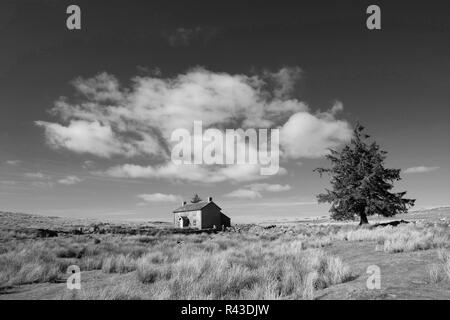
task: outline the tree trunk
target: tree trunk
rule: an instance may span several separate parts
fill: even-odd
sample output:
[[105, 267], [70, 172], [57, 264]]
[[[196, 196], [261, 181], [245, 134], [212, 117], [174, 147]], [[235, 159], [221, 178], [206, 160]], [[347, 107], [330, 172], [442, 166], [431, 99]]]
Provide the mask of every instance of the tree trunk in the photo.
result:
[[360, 216], [360, 221], [359, 225], [362, 226], [360, 225], [364, 225], [368, 224], [368, 222], [367, 215], [365, 213], [361, 213]]

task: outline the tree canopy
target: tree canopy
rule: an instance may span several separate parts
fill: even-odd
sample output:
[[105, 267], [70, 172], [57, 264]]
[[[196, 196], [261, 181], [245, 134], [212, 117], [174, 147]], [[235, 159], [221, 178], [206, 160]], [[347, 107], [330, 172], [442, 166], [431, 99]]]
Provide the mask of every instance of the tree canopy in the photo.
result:
[[367, 139], [371, 137], [364, 133], [364, 127], [357, 123], [354, 129], [354, 134], [352, 140], [341, 151], [331, 150], [326, 158], [331, 161], [331, 167], [315, 169], [321, 176], [325, 173], [331, 175], [331, 190], [326, 189], [325, 193], [317, 195], [319, 203], [331, 203], [331, 218], [337, 220], [347, 220], [360, 217], [360, 224], [368, 224], [367, 216], [377, 214], [387, 217], [393, 216], [398, 213], [407, 212], [409, 207], [414, 205], [415, 199], [405, 199], [406, 192], [393, 192], [394, 182], [400, 180], [400, 169], [388, 169], [383, 166], [388, 152], [381, 150], [377, 142], [367, 143]]
[[191, 200], [191, 203], [197, 203], [202, 201], [202, 200], [199, 196], [198, 194], [195, 194]]

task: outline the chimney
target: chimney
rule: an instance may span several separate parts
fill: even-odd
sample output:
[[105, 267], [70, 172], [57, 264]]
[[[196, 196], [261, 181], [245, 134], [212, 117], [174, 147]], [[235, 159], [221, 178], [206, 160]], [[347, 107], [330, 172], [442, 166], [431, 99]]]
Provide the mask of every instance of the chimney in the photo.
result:
[[208, 202], [212, 202], [212, 197], [208, 197]]
[[186, 201], [182, 201], [182, 206], [184, 206], [188, 203]]

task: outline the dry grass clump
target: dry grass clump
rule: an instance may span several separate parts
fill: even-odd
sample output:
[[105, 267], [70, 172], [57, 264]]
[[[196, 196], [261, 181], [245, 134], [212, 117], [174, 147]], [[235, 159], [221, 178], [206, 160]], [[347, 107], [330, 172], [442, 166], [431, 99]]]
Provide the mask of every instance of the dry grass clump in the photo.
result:
[[[325, 253], [321, 248], [334, 245], [337, 241], [376, 241], [380, 250], [391, 253], [447, 247], [449, 243], [450, 230], [447, 224], [409, 224], [395, 227], [359, 228], [354, 226], [318, 225], [290, 225], [265, 227], [254, 225], [241, 226], [230, 232], [211, 234], [188, 234], [162, 233], [158, 235], [136, 235], [108, 234], [69, 236], [41, 239], [29, 239], [10, 232], [0, 233], [0, 286], [53, 281], [62, 277], [69, 265], [78, 265], [82, 271], [99, 270], [108, 274], [108, 279], [127, 279], [102, 288], [94, 287], [83, 288], [73, 299], [291, 299], [313, 299], [317, 290], [351, 280], [353, 276], [349, 267], [339, 258]], [[430, 277], [435, 283], [450, 278], [448, 253], [441, 253], [440, 263], [430, 269]]]
[[119, 255], [106, 257], [102, 262], [102, 271], [106, 273], [125, 273], [133, 271], [136, 269], [136, 260], [130, 254], [126, 255], [120, 254]]
[[391, 234], [397, 230], [392, 227], [388, 226], [389, 227], [383, 227], [371, 229], [367, 228], [359, 228], [347, 231], [341, 232], [336, 235], [336, 238], [340, 240], [353, 241], [379, 241], [383, 240]]
[[383, 245], [383, 250], [390, 253], [407, 252], [432, 249], [446, 246], [449, 242], [449, 234], [433, 228], [412, 228], [414, 227], [407, 227], [399, 228], [393, 233], [386, 236]]
[[161, 253], [159, 251], [157, 254], [151, 253], [144, 256], [137, 260], [136, 267], [137, 265], [137, 276], [139, 280], [143, 283], [152, 283], [159, 279], [167, 279], [171, 277], [171, 264], [163, 264], [164, 259]]
[[[176, 235], [162, 236], [158, 242], [151, 242], [146, 253], [135, 259], [133, 267], [136, 271], [126, 275], [127, 281], [114, 283], [103, 288], [85, 288], [75, 299], [284, 299], [313, 299], [317, 290], [352, 279], [350, 268], [337, 257], [331, 256], [320, 249], [312, 249], [303, 241], [305, 237], [290, 237], [294, 241], [286, 241], [285, 236], [279, 235], [276, 240], [261, 239], [252, 234], [240, 233], [221, 233], [214, 235]], [[123, 259], [132, 261], [133, 257], [118, 254], [116, 260], [109, 256], [104, 258], [102, 269], [106, 272], [121, 272], [118, 266]], [[138, 238], [135, 243], [140, 243]]]
[[20, 248], [0, 255], [0, 286], [10, 286], [20, 284], [54, 281], [58, 279], [62, 266], [62, 265], [57, 262], [55, 257], [51, 252], [47, 252], [43, 246], [39, 243], [30, 245], [28, 248]]
[[124, 279], [117, 279], [114, 275], [106, 285], [100, 289], [93, 284], [82, 285], [81, 290], [65, 291], [61, 298], [65, 300], [141, 300], [143, 296], [143, 286], [138, 283], [129, 277], [125, 277]]
[[92, 300], [141, 300], [142, 298], [136, 291], [134, 287], [125, 283], [121, 283], [117, 285], [108, 286], [101, 290], [92, 289], [83, 291], [81, 297], [74, 297], [75, 299]]
[[371, 229], [367, 228], [360, 228], [352, 230], [338, 232], [334, 237], [334, 240], [357, 241], [375, 241], [379, 244], [375, 249], [391, 253], [407, 252], [432, 249], [447, 246], [450, 242], [450, 230], [447, 225], [438, 226], [430, 225], [421, 225], [409, 224], [395, 227], [388, 226]]
[[155, 259], [155, 253], [144, 256], [137, 261], [137, 277], [139, 281], [149, 286], [149, 293], [145, 298], [158, 298], [157, 294], [163, 292], [168, 299], [297, 299], [312, 298], [316, 290], [351, 279], [351, 273], [349, 267], [338, 258], [327, 255], [322, 250], [314, 249], [303, 250], [301, 246], [293, 245], [280, 251], [278, 246], [263, 247], [262, 242], [246, 248], [206, 251], [192, 247], [184, 251], [180, 249], [178, 262], [169, 263], [164, 259]]
[[434, 264], [430, 267], [429, 272], [429, 277], [431, 282], [434, 283], [438, 283], [442, 281], [450, 281], [450, 252], [444, 249], [439, 249], [438, 252], [439, 263], [438, 264]]
[[123, 273], [135, 270], [135, 260], [146, 251], [145, 244], [139, 243], [134, 239], [130, 241], [124, 241], [124, 245], [120, 247], [120, 238], [105, 236], [106, 242], [102, 243], [88, 237], [75, 236], [68, 238], [61, 237], [40, 240], [32, 239], [20, 240], [13, 238], [3, 243], [0, 253], [0, 287], [24, 284], [54, 281], [62, 277], [69, 265], [78, 265], [82, 271], [96, 270], [101, 269], [109, 273]]

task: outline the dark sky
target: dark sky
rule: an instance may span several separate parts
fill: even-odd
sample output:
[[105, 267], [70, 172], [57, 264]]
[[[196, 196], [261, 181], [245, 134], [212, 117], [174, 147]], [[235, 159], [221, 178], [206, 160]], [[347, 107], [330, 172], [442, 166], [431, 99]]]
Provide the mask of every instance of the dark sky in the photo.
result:
[[[335, 100], [343, 102], [344, 110], [341, 117], [353, 124], [359, 120], [389, 154], [388, 165], [398, 168], [424, 167], [426, 172], [405, 175], [399, 186], [416, 198], [420, 206], [449, 205], [450, 157], [450, 4], [446, 1], [251, 1], [33, 1], [2, 1], [0, 5], [0, 162], [0, 179], [11, 182], [0, 187], [0, 196], [4, 209], [42, 213], [66, 214], [60, 209], [74, 209], [82, 201], [85, 213], [118, 211], [117, 215], [140, 214], [148, 209], [135, 208], [133, 196], [137, 193], [159, 192], [189, 196], [192, 190], [164, 182], [128, 181], [106, 181], [91, 177], [79, 167], [86, 159], [99, 161], [89, 156], [51, 149], [46, 145], [43, 131], [33, 123], [37, 120], [56, 121], [48, 111], [60, 96], [75, 96], [70, 81], [79, 76], [87, 78], [104, 71], [114, 75], [126, 86], [135, 75], [147, 75], [159, 69], [163, 78], [174, 77], [197, 65], [212, 71], [233, 74], [249, 74], [291, 66], [299, 66], [303, 72], [293, 96], [307, 102], [312, 110], [328, 110]], [[313, 201], [315, 196], [326, 184], [310, 171], [315, 167], [326, 163], [321, 159], [305, 159], [297, 171], [276, 182], [290, 184], [293, 188], [284, 195], [277, 194], [273, 201]], [[92, 178], [91, 185], [62, 189], [31, 188], [22, 174], [39, 171], [53, 177], [74, 175]], [[80, 5], [82, 12], [82, 30], [70, 31], [66, 28], [66, 7], [71, 4]], [[366, 7], [374, 3], [381, 7], [382, 30], [369, 31], [366, 27]], [[170, 38], [180, 27], [191, 32], [190, 39]], [[227, 184], [214, 186], [214, 193], [219, 196], [234, 189]], [[307, 208], [308, 213], [326, 213], [326, 209]], [[163, 206], [155, 217], [162, 217], [169, 206]], [[200, 192], [208, 193], [211, 186], [198, 186]], [[12, 166], [5, 162], [20, 159], [20, 164]], [[280, 211], [279, 215], [292, 215], [292, 210], [288, 211]], [[239, 207], [239, 203], [230, 203], [230, 207]], [[108, 201], [112, 194], [117, 200]], [[296, 213], [304, 209], [295, 207]]]

